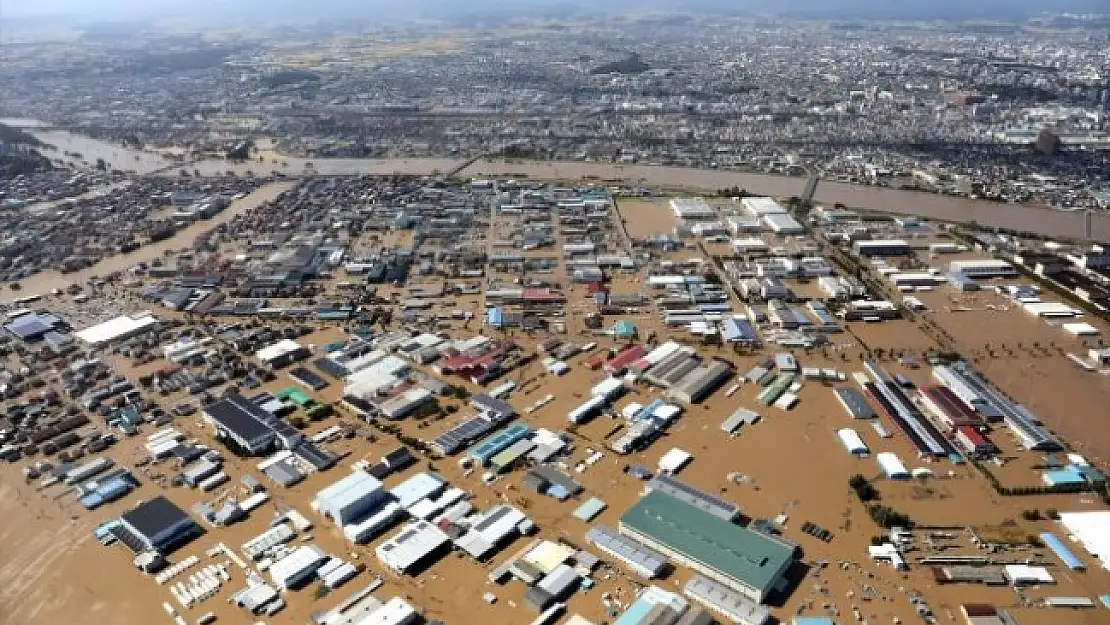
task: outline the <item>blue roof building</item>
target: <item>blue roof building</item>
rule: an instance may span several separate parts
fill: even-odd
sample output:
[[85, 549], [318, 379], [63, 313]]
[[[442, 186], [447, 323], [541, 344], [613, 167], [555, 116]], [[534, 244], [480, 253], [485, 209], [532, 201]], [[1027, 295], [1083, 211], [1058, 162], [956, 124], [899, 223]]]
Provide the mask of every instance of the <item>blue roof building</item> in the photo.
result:
[[500, 329], [504, 327], [505, 321], [503, 311], [497, 307], [491, 307], [487, 309], [487, 324], [491, 327]]
[[5, 330], [20, 340], [31, 342], [40, 340], [49, 332], [56, 330], [64, 325], [61, 319], [51, 314], [42, 314], [30, 312], [17, 317], [3, 326]]
[[1083, 570], [1086, 568], [1082, 561], [1058, 539], [1055, 535], [1050, 532], [1041, 532], [1040, 537], [1041, 541], [1056, 554], [1069, 569], [1074, 570]]

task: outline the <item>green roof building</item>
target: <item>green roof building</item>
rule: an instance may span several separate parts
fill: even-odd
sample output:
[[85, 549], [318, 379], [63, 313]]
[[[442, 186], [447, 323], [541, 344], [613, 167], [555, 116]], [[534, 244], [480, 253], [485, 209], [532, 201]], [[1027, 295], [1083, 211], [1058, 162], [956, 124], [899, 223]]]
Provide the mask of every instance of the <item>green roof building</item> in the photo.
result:
[[784, 586], [784, 578], [796, 555], [794, 546], [764, 534], [741, 527], [657, 490], [643, 497], [622, 516], [619, 525], [620, 533], [660, 552], [676, 563], [685, 566], [742, 594], [753, 601], [762, 603], [773, 589]]
[[613, 330], [615, 338], [620, 339], [631, 339], [637, 337], [637, 328], [632, 322], [625, 320], [620, 320], [615, 323]]

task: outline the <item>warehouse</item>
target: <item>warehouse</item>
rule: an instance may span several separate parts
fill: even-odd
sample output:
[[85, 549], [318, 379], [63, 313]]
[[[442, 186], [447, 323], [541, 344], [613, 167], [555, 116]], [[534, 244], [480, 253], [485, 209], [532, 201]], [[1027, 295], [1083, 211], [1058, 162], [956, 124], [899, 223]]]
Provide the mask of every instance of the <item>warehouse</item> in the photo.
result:
[[718, 214], [709, 204], [702, 199], [698, 198], [675, 198], [670, 201], [670, 206], [673, 212], [678, 219], [686, 221], [712, 221], [718, 219]]
[[699, 403], [710, 395], [722, 384], [732, 376], [732, 368], [728, 363], [716, 360], [712, 360], [709, 364], [700, 366], [691, 371], [687, 374], [669, 390], [669, 395], [680, 401], [692, 404]]
[[730, 317], [722, 321], [721, 331], [723, 339], [727, 342], [732, 343], [738, 343], [744, 345], [753, 345], [758, 343], [758, 337], [750, 322], [745, 319]]
[[832, 390], [840, 403], [845, 409], [850, 417], [854, 419], [874, 419], [877, 415], [874, 409], [861, 393], [852, 388], [839, 387]]
[[268, 571], [275, 586], [285, 589], [297, 589], [303, 586], [314, 577], [317, 569], [330, 558], [317, 545], [303, 545], [295, 549], [285, 557], [272, 564]]
[[865, 368], [875, 381], [874, 385], [869, 382], [865, 387], [887, 415], [907, 437], [920, 453], [936, 457], [947, 457], [956, 451], [925, 417], [918, 408], [905, 394], [900, 385], [889, 376], [876, 361], [869, 360], [864, 363]]
[[744, 424], [752, 424], [759, 420], [759, 415], [751, 410], [742, 408], [738, 408], [727, 418], [722, 422], [720, 427], [722, 431], [728, 434], [732, 434], [739, 430]]
[[920, 397], [922, 406], [951, 429], [966, 427], [979, 428], [984, 426], [982, 417], [973, 410], [948, 387], [942, 386], [931, 386], [921, 390]]
[[450, 542], [448, 535], [431, 523], [422, 520], [407, 524], [398, 533], [375, 548], [375, 552], [380, 562], [385, 566], [398, 573], [405, 574], [416, 570], [440, 553]]
[[357, 471], [318, 492], [316, 496], [316, 506], [319, 511], [340, 526], [351, 524], [361, 519], [384, 503], [390, 497], [379, 480], [362, 471]]
[[150, 311], [143, 311], [132, 315], [123, 315], [77, 332], [75, 336], [90, 347], [96, 347], [144, 333], [149, 331], [158, 325], [159, 321]]
[[783, 214], [787, 213], [787, 209], [771, 197], [755, 196], [741, 198], [741, 204], [746, 211], [753, 216], [760, 217], [777, 214]]
[[762, 603], [774, 589], [783, 587], [785, 575], [794, 560], [796, 549], [770, 536], [738, 526], [661, 492], [650, 492], [630, 508], [620, 519], [619, 531], [623, 535], [638, 541], [674, 560], [742, 594], [752, 601]]
[[63, 320], [52, 314], [42, 314], [23, 310], [23, 314], [19, 314], [3, 326], [8, 333], [25, 342], [32, 342], [40, 340], [46, 335], [64, 327]]
[[712, 611], [727, 617], [730, 621], [739, 625], [763, 625], [769, 621], [771, 614], [769, 609], [720, 583], [701, 575], [694, 575], [683, 588], [684, 594]]
[[946, 278], [926, 272], [900, 272], [889, 274], [888, 279], [896, 288], [903, 289], [911, 289], [921, 287], [934, 287], [942, 284], [946, 282]]
[[884, 474], [888, 479], [897, 480], [910, 479], [910, 474], [903, 463], [894, 453], [888, 452], [880, 452], [877, 456], [877, 461]]
[[525, 533], [532, 524], [524, 513], [514, 507], [506, 505], [495, 505], [485, 512], [468, 519], [470, 523], [469, 531], [455, 539], [455, 544], [476, 559], [482, 559], [496, 549], [506, 544], [517, 536]]
[[278, 446], [291, 449], [301, 443], [303, 439], [300, 433], [285, 422], [262, 409], [258, 404], [234, 392], [227, 392], [221, 400], [204, 408], [203, 413], [204, 418], [213, 428], [217, 437], [232, 441], [244, 452], [254, 455], [262, 454]]
[[896, 257], [909, 256], [913, 254], [913, 250], [905, 240], [895, 239], [889, 239], [887, 240], [866, 240], [858, 241], [853, 244], [853, 251], [857, 256], [866, 257]]
[[757, 253], [764, 254], [769, 251], [769, 247], [761, 238], [755, 237], [749, 237], [747, 238], [736, 238], [731, 240], [730, 244], [733, 250], [737, 254], [745, 255]]
[[1086, 568], [1082, 561], [1069, 549], [1065, 546], [1063, 542], [1051, 532], [1042, 532], [1039, 536], [1044, 545], [1051, 549], [1054, 553], [1070, 570], [1081, 571]]
[[735, 522], [741, 517], [741, 511], [739, 507], [702, 490], [685, 483], [670, 475], [661, 473], [650, 480], [644, 490], [644, 494], [658, 491], [711, 514], [716, 517], [729, 522]]
[[201, 533], [201, 529], [190, 516], [163, 496], [157, 496], [121, 516], [119, 525], [114, 528], [113, 532], [121, 541], [135, 552], [154, 551], [165, 554], [190, 541]]
[[661, 554], [636, 541], [621, 534], [603, 525], [592, 525], [586, 534], [586, 540], [600, 551], [620, 561], [630, 570], [638, 575], [647, 579], [654, 579], [661, 576], [667, 569], [668, 565], [665, 557]]
[[[1030, 450], [1053, 451], [1062, 449], [1060, 442], [1052, 436], [1036, 417], [1023, 407], [1015, 403], [991, 385], [965, 363], [962, 362], [943, 370], [944, 374], [958, 380], [961, 389], [955, 386], [950, 388], [959, 396], [963, 391], [977, 398], [981, 404], [975, 404], [978, 411], [982, 414], [988, 407], [1001, 415], [1008, 428], [1016, 434], [1025, 448]], [[939, 367], [934, 369], [934, 375], [938, 375]]]
[[1110, 511], [1102, 510], [1060, 513], [1060, 523], [1066, 528], [1069, 535], [1074, 537], [1083, 546], [1084, 550], [1099, 559], [1104, 569], [1110, 570]]
[[786, 213], [775, 213], [771, 214], [766, 214], [761, 217], [761, 221], [774, 233], [780, 235], [795, 235], [804, 233], [805, 229], [801, 224], [790, 215]]
[[558, 601], [563, 601], [578, 588], [580, 581], [580, 575], [574, 568], [564, 563], [558, 565], [525, 594], [525, 600], [537, 610], [542, 612]]
[[263, 364], [277, 369], [309, 357], [311, 352], [292, 339], [284, 339], [274, 344], [258, 350], [255, 355], [256, 359]]
[[392, 496], [402, 508], [408, 509], [421, 500], [437, 496], [446, 488], [446, 481], [440, 476], [434, 473], [426, 472], [421, 472], [413, 475], [402, 482], [389, 491]]
[[997, 447], [985, 436], [977, 431], [975, 428], [964, 425], [957, 428], [955, 439], [960, 446], [970, 454], [976, 457], [985, 458], [992, 456], [998, 452]]
[[864, 457], [869, 455], [870, 451], [856, 431], [850, 428], [844, 428], [835, 432], [842, 444], [849, 453], [857, 456]]
[[1003, 277], [1014, 277], [1018, 275], [1016, 270], [1010, 262], [999, 259], [982, 259], [978, 260], [969, 260], [953, 261], [949, 263], [949, 273], [960, 274], [972, 279], [977, 279]]
[[493, 457], [513, 444], [530, 436], [532, 432], [531, 428], [523, 423], [517, 422], [503, 430], [488, 437], [470, 449], [467, 455], [481, 466], [487, 466]]
[[413, 387], [400, 392], [377, 405], [377, 411], [384, 417], [390, 420], [398, 420], [413, 414], [424, 407], [435, 403], [435, 396], [429, 391], [423, 388]]

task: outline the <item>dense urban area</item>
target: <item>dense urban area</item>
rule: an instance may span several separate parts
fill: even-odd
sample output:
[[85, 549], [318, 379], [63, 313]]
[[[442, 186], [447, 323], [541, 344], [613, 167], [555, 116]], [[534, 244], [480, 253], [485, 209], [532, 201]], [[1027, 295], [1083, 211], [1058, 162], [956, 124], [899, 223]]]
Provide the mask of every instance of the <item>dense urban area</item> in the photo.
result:
[[171, 31], [146, 28], [4, 33], [0, 122], [0, 624], [623, 625], [1062, 625], [1110, 622], [1110, 271], [1110, 16], [1046, 15], [1015, 23], [838, 22], [654, 14], [624, 17], [509, 20], [501, 24]]

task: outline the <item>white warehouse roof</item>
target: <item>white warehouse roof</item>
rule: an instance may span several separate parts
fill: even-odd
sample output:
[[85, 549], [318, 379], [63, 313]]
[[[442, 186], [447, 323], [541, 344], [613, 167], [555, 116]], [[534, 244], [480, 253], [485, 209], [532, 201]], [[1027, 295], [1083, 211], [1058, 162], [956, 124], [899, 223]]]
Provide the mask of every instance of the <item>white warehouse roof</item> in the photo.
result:
[[886, 476], [892, 479], [904, 479], [910, 476], [908, 471], [898, 456], [890, 452], [882, 452], [877, 455], [877, 461]]
[[407, 525], [398, 533], [377, 547], [375, 552], [379, 560], [386, 566], [398, 572], [404, 572], [409, 570], [430, 554], [445, 545], [450, 539], [445, 533], [436, 526], [426, 521], [418, 521]]
[[283, 339], [278, 342], [258, 350], [255, 355], [257, 359], [263, 362], [271, 362], [301, 349], [301, 345], [295, 341], [290, 339]]
[[854, 429], [848, 428], [844, 428], [837, 431], [837, 436], [848, 451], [853, 454], [858, 455], [864, 455], [869, 453], [869, 449], [863, 441], [859, 434]]
[[144, 311], [131, 315], [123, 315], [74, 333], [77, 338], [89, 345], [95, 346], [110, 342], [117, 339], [128, 337], [156, 325], [160, 321], [149, 311]]
[[787, 212], [785, 208], [771, 197], [746, 197], [741, 199], [741, 203], [747, 212], [756, 216], [761, 216], [773, 214], [784, 214]]
[[1066, 527], [1070, 535], [1074, 537], [1083, 545], [1084, 549], [1099, 559], [1105, 569], [1110, 570], [1110, 511], [1100, 510], [1091, 511], [1060, 513], [1060, 523]]
[[301, 577], [309, 570], [316, 570], [328, 557], [317, 545], [304, 545], [297, 548], [290, 554], [273, 564], [269, 569], [269, 573], [275, 585], [282, 587], [287, 587]]

